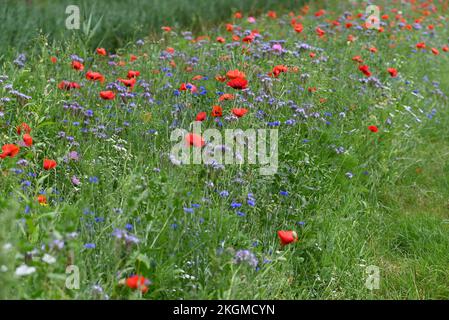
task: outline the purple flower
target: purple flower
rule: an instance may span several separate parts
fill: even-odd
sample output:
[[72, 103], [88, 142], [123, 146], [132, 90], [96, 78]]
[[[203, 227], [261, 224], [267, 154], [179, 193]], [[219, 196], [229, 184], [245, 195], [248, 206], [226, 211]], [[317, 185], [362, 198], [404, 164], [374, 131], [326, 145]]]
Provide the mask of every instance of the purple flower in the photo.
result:
[[251, 251], [247, 250], [238, 250], [235, 254], [234, 259], [234, 263], [240, 264], [241, 263], [247, 263], [251, 266], [255, 268], [256, 268], [258, 264], [258, 260], [257, 258]]

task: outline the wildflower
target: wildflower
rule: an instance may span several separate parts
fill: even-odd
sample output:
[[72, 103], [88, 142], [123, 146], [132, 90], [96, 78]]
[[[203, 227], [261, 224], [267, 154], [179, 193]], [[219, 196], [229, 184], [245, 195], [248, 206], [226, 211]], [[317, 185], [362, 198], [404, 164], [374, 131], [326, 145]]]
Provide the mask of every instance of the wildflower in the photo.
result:
[[16, 156], [20, 150], [20, 149], [17, 145], [13, 144], [6, 144], [2, 146], [2, 153], [0, 154], [0, 158], [3, 159], [7, 157], [8, 157], [12, 158]]
[[43, 162], [43, 168], [46, 170], [50, 170], [56, 167], [57, 165], [57, 164], [55, 160], [47, 159], [45, 158]]
[[388, 68], [387, 70], [389, 73], [391, 77], [396, 77], [398, 73], [397, 69], [393, 68]]
[[103, 48], [97, 48], [96, 50], [97, 54], [102, 56], [106, 56], [106, 50]]
[[285, 245], [296, 242], [298, 240], [298, 236], [296, 232], [294, 231], [287, 231], [282, 230], [278, 231], [278, 236], [280, 240], [282, 245]]
[[217, 105], [212, 107], [212, 111], [211, 113], [212, 117], [221, 117], [222, 115], [222, 110], [221, 106], [220, 106]]
[[142, 276], [136, 275], [134, 275], [126, 279], [125, 284], [126, 282], [126, 286], [132, 289], [137, 289], [141, 291], [142, 293], [146, 293], [148, 290], [148, 285], [150, 285], [150, 281], [144, 277]]
[[326, 32], [319, 27], [318, 27], [315, 29], [316, 33], [320, 38], [324, 36]]
[[20, 124], [20, 125], [16, 127], [16, 131], [19, 136], [22, 132], [29, 134], [31, 131], [31, 129], [29, 125], [25, 123], [24, 123]]
[[232, 100], [234, 100], [234, 96], [233, 94], [229, 94], [225, 93], [226, 94], [222, 94], [219, 98], [219, 101]]
[[248, 81], [244, 78], [235, 78], [227, 82], [227, 85], [235, 89], [241, 90], [247, 88]]
[[300, 33], [303, 31], [303, 25], [300, 23], [295, 23], [293, 27], [295, 31], [295, 32]]
[[194, 133], [188, 133], [185, 138], [185, 140], [188, 146], [202, 147], [205, 145], [205, 141], [204, 140], [201, 136]]
[[129, 70], [127, 76], [128, 79], [135, 78], [139, 77], [140, 76], [140, 72], [139, 71]]
[[71, 181], [73, 185], [78, 186], [82, 183], [80, 181], [75, 175], [71, 177]]
[[245, 115], [248, 111], [248, 109], [242, 108], [233, 108], [232, 111], [232, 113], [236, 116], [240, 118], [241, 117]]
[[233, 79], [241, 78], [245, 79], [246, 77], [245, 73], [242, 72], [237, 69], [235, 69], [227, 72], [226, 75], [227, 78], [232, 80]]
[[25, 145], [29, 147], [32, 146], [33, 142], [33, 140], [31, 136], [32, 135], [26, 134], [23, 137], [23, 141], [25, 144]]
[[282, 65], [277, 65], [273, 68], [272, 72], [273, 76], [277, 78], [278, 77], [280, 73], [284, 73], [288, 71], [288, 68], [286, 66]]
[[80, 71], [84, 70], [84, 66], [81, 62], [74, 60], [71, 64], [72, 68], [78, 71]]
[[56, 258], [46, 253], [45, 253], [43, 257], [42, 256], [42, 261], [48, 264], [54, 264], [56, 262]]
[[378, 127], [374, 125], [370, 125], [369, 127], [368, 125], [368, 130], [369, 130], [374, 133], [377, 133], [378, 131]]
[[277, 17], [277, 15], [275, 11], [270, 11], [272, 10], [268, 11], [267, 16], [268, 17], [274, 19], [278, 18]]
[[88, 71], [86, 74], [86, 79], [93, 81], [100, 81], [102, 84], [105, 80], [105, 78], [101, 73], [97, 72]]
[[276, 45], [275, 43], [272, 47], [272, 50], [277, 53], [282, 53], [283, 49], [281, 44], [276, 43]]
[[135, 83], [136, 83], [136, 79], [135, 78], [127, 79], [123, 79], [119, 78], [118, 81], [119, 81], [125, 85], [127, 87], [132, 87], [130, 88], [134, 87]]
[[115, 97], [115, 95], [113, 91], [109, 91], [110, 90], [106, 91], [101, 91], [100, 93], [100, 97], [105, 100], [113, 100]]
[[30, 267], [25, 264], [20, 265], [15, 271], [15, 275], [18, 276], [26, 276], [34, 273], [35, 271], [36, 273], [36, 268], [34, 267]]
[[435, 55], [439, 55], [439, 50], [435, 48], [431, 48], [431, 52]]
[[238, 264], [243, 263], [247, 263], [251, 266], [255, 268], [256, 268], [258, 264], [258, 260], [256, 256], [251, 251], [247, 250], [238, 250], [235, 254], [234, 259], [234, 263]]
[[197, 115], [195, 120], [198, 121], [204, 121], [206, 119], [207, 115], [207, 113], [205, 112], [199, 112]]
[[80, 88], [80, 86], [79, 84], [75, 82], [72, 82], [64, 80], [58, 84], [58, 88], [62, 90], [68, 90]]
[[43, 206], [47, 205], [47, 199], [45, 195], [38, 195], [37, 200], [39, 204]]
[[371, 76], [371, 72], [369, 71], [369, 67], [366, 65], [362, 65], [358, 67], [360, 68], [359, 69], [365, 76], [369, 77]]
[[83, 246], [87, 249], [95, 249], [96, 247], [97, 246], [93, 243], [87, 243]]
[[426, 44], [423, 42], [418, 43], [416, 44], [416, 48], [420, 49], [424, 49], [426, 48]]

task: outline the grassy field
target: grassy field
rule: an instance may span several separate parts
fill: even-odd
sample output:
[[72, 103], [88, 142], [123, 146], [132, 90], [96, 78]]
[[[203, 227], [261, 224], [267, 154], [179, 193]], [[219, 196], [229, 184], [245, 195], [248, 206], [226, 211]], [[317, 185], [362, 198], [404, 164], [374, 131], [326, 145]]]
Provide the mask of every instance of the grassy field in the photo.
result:
[[[188, 8], [201, 16], [215, 8], [222, 24], [206, 19], [203, 25], [212, 25], [193, 34], [186, 32], [184, 18], [173, 11], [167, 20], [158, 17], [150, 22], [154, 29], [170, 26], [160, 37], [136, 38], [127, 43], [98, 42], [107, 52], [96, 51], [97, 44], [78, 38], [66, 39], [64, 45], [53, 45], [43, 36], [32, 44], [24, 37], [25, 59], [17, 54], [4, 60], [0, 74], [0, 172], [0, 298], [29, 299], [449, 299], [449, 134], [448, 128], [449, 54], [447, 49], [449, 33], [448, 0], [437, 3], [380, 1], [381, 30], [366, 28], [366, 4], [342, 1], [300, 5], [284, 12], [269, 1], [266, 8], [242, 11], [242, 17], [218, 9], [226, 2], [218, 1], [216, 7]], [[169, 138], [177, 127], [189, 132], [202, 111], [206, 113], [202, 129], [269, 129], [278, 131], [278, 169], [274, 175], [260, 175], [260, 164], [223, 165], [179, 164], [170, 155], [174, 143]], [[298, 240], [283, 246], [277, 233], [282, 230], [297, 232]], [[241, 73], [238, 78], [243, 89], [229, 83], [237, 68]], [[378, 270], [379, 286], [373, 284], [370, 270]], [[204, 137], [207, 146], [221, 147], [220, 143]], [[222, 107], [222, 115], [212, 113], [213, 105]], [[116, 19], [123, 19], [123, 12], [114, 12]], [[73, 285], [78, 270], [79, 286]], [[140, 71], [138, 76], [129, 75], [129, 71]], [[193, 145], [188, 150], [202, 150]]]
[[[7, 56], [16, 50], [29, 50], [39, 49], [35, 45], [36, 40], [42, 36], [46, 36], [50, 44], [56, 46], [64, 46], [68, 42], [79, 41], [92, 50], [99, 46], [103, 46], [111, 50], [122, 47], [137, 38], [149, 36], [156, 38], [160, 33], [161, 26], [166, 25], [187, 28], [192, 31], [206, 33], [208, 28], [229, 18], [233, 11], [241, 10], [248, 14], [258, 15], [265, 12], [274, 6], [279, 10], [298, 7], [304, 0], [213, 0], [212, 6], [209, 1], [199, 0], [98, 0], [94, 1], [86, 0], [0, 0], [0, 17], [3, 22], [0, 37], [0, 62], [3, 55]], [[80, 13], [80, 30], [70, 30], [65, 27], [65, 23], [70, 14], [65, 12], [68, 5], [75, 5], [79, 7]]]

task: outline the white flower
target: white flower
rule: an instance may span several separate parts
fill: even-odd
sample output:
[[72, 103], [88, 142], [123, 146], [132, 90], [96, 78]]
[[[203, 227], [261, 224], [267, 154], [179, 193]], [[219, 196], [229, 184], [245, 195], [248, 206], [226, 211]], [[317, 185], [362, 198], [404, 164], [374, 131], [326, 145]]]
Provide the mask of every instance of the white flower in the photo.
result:
[[0, 268], [0, 271], [3, 272], [7, 272], [8, 271], [8, 267], [6, 265], [2, 265]]
[[42, 258], [42, 261], [46, 262], [48, 264], [52, 264], [56, 262], [56, 258], [46, 253]]
[[36, 270], [36, 268], [34, 267], [30, 267], [25, 264], [24, 264], [20, 266], [15, 270], [15, 275], [18, 276], [24, 276], [29, 275], [35, 272]]

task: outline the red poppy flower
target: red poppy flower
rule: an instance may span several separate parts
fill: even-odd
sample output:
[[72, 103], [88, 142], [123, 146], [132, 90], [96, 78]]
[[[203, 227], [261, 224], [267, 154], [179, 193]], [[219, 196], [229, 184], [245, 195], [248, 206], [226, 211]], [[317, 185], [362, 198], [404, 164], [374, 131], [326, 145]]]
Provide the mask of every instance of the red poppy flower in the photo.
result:
[[228, 77], [230, 79], [242, 78], [246, 78], [246, 77], [245, 73], [242, 72], [237, 69], [233, 69], [235, 70], [231, 70], [226, 73], [226, 77]]
[[243, 42], [250, 43], [254, 40], [254, 36], [255, 35], [251, 34], [247, 36], [245, 36], [242, 40]]
[[237, 19], [241, 19], [243, 16], [241, 12], [236, 12], [234, 15], [235, 18]]
[[389, 73], [391, 77], [395, 77], [399, 74], [398, 73], [397, 69], [393, 68], [388, 68], [387, 70]]
[[294, 26], [294, 28], [295, 32], [300, 33], [303, 31], [303, 25], [300, 23], [296, 23]]
[[278, 236], [280, 240], [282, 245], [285, 245], [296, 242], [298, 240], [298, 236], [296, 232], [294, 231], [289, 231], [282, 230], [278, 231]]
[[234, 108], [231, 110], [234, 115], [240, 118], [241, 117], [245, 115], [248, 111], [248, 109], [244, 108]]
[[16, 131], [19, 136], [22, 132], [27, 133], [29, 134], [31, 131], [31, 129], [29, 125], [25, 123], [21, 123], [20, 125], [16, 127]]
[[57, 164], [55, 160], [48, 159], [44, 159], [43, 164], [43, 168], [46, 170], [50, 170], [56, 167], [57, 165]]
[[167, 47], [165, 51], [170, 54], [173, 54], [175, 51], [175, 49], [171, 47]]
[[359, 69], [365, 76], [369, 77], [371, 76], [371, 72], [369, 71], [369, 67], [366, 65], [362, 65], [358, 67], [360, 68]]
[[185, 136], [185, 140], [188, 146], [193, 146], [201, 148], [202, 147], [205, 145], [205, 141], [204, 140], [201, 136], [194, 133], [189, 133]]
[[197, 92], [197, 87], [194, 85], [190, 83], [182, 83], [179, 90], [181, 91], [185, 91], [190, 90], [191, 93], [193, 93]]
[[368, 130], [369, 130], [374, 133], [377, 133], [378, 131], [378, 127], [374, 125], [370, 125], [369, 127], [368, 125]]
[[165, 26], [161, 27], [162, 30], [166, 32], [170, 32], [172, 29], [172, 28], [168, 26]]
[[80, 71], [84, 70], [84, 66], [81, 62], [74, 60], [71, 64], [72, 68], [78, 71]]
[[96, 81], [104, 82], [105, 78], [101, 73], [97, 72], [88, 71], [86, 74], [86, 78], [89, 80]]
[[131, 54], [130, 57], [130, 61], [132, 62], [136, 60], [137, 60], [137, 56], [133, 54]]
[[276, 19], [277, 17], [277, 15], [275, 11], [270, 11], [272, 10], [268, 11], [267, 15], [269, 18]]
[[203, 76], [201, 75], [197, 75], [193, 77], [192, 80], [192, 81], [196, 81], [204, 79], [203, 78]]
[[221, 37], [217, 37], [216, 40], [218, 43], [225, 43], [226, 42], [225, 38]]
[[115, 97], [115, 95], [113, 91], [107, 90], [109, 91], [101, 91], [100, 93], [100, 97], [105, 100], [113, 100]]
[[212, 107], [212, 111], [211, 113], [212, 117], [221, 117], [222, 115], [222, 110], [221, 106], [220, 106], [217, 105]]
[[33, 140], [31, 136], [32, 135], [26, 134], [24, 134], [23, 139], [23, 143], [24, 141], [25, 145], [29, 147], [32, 146], [33, 142]]
[[12, 158], [16, 156], [20, 150], [19, 146], [18, 146], [14, 144], [6, 144], [2, 146], [2, 153], [0, 154], [0, 158], [3, 159], [7, 157], [8, 157]]
[[96, 50], [97, 54], [104, 56], [106, 56], [106, 50], [103, 48], [97, 48]]
[[150, 282], [149, 280], [142, 276], [136, 275], [135, 275], [126, 279], [126, 286], [127, 286], [132, 289], [137, 289], [141, 291], [142, 293], [146, 293], [148, 290], [148, 286]]
[[289, 70], [288, 69], [286, 66], [282, 65], [278, 65], [274, 67], [272, 72], [274, 76], [274, 77], [278, 77], [280, 73], [285, 73]]
[[79, 84], [75, 82], [72, 82], [64, 80], [58, 84], [58, 88], [62, 90], [68, 90], [78, 88], [80, 88], [80, 86]]
[[37, 199], [38, 203], [42, 205], [46, 205], [47, 203], [47, 199], [45, 195], [38, 195]]
[[418, 49], [425, 49], [426, 48], [426, 44], [423, 42], [419, 42], [421, 43], [417, 43], [416, 46]]
[[319, 17], [325, 14], [325, 10], [324, 9], [320, 9], [320, 10], [314, 13], [315, 17]]
[[369, 51], [373, 53], [377, 53], [378, 49], [377, 51], [377, 48], [373, 47], [371, 47], [370, 46]]
[[57, 58], [54, 56], [53, 55], [50, 59], [53, 64], [57, 63]]
[[227, 25], [226, 23], [226, 29], [228, 32], [232, 32], [234, 28], [234, 26], [233, 25], [228, 23]]
[[359, 63], [363, 63], [363, 61], [361, 57], [362, 56], [357, 55], [357, 56], [352, 57], [352, 60]]
[[320, 37], [323, 37], [324, 36], [326, 32], [319, 27], [318, 26], [315, 30], [317, 35]]
[[248, 81], [244, 78], [237, 78], [233, 79], [228, 82], [227, 81], [227, 85], [235, 89], [241, 90], [247, 88]]
[[222, 94], [219, 98], [219, 101], [232, 100], [234, 99], [234, 95], [232, 94], [224, 93], [226, 94]]
[[129, 70], [127, 76], [127, 78], [131, 79], [132, 78], [136, 78], [140, 76], [140, 72], [139, 71]]
[[119, 81], [125, 85], [126, 87], [130, 87], [133, 88], [136, 82], [136, 79], [135, 78], [127, 79], [123, 79], [119, 78], [118, 81]]
[[207, 113], [205, 112], [199, 112], [196, 117], [196, 121], [204, 121], [206, 119], [207, 115]]
[[449, 46], [446, 45], [442, 47], [442, 49], [444, 52], [448, 52], [449, 50]]

